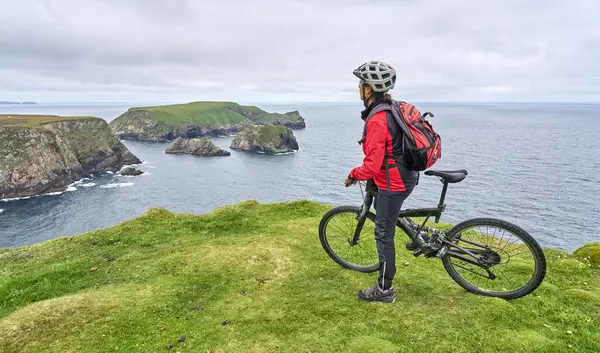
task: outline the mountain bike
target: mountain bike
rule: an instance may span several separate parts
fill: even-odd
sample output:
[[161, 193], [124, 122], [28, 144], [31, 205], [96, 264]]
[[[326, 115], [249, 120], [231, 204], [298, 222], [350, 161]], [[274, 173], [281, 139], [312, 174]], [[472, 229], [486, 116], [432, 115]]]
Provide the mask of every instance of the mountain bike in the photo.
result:
[[[495, 218], [474, 218], [460, 222], [447, 231], [431, 226], [430, 217], [437, 224], [446, 207], [444, 203], [449, 184], [463, 181], [468, 173], [464, 170], [441, 171], [429, 170], [423, 173], [428, 176], [436, 176], [443, 184], [441, 195], [437, 207], [401, 210], [396, 224], [417, 246], [412, 250], [415, 257], [422, 255], [427, 258], [439, 258], [450, 277], [467, 291], [480, 295], [510, 299], [520, 298], [533, 292], [543, 281], [546, 271], [546, 260], [540, 245], [527, 231], [516, 225], [507, 221]], [[377, 196], [377, 188], [372, 181], [359, 181], [363, 198], [363, 204], [359, 206], [337, 206], [325, 213], [319, 225], [319, 235], [321, 244], [328, 255], [337, 263], [346, 268], [366, 273], [379, 271], [379, 264], [374, 229], [376, 216], [370, 209]]]

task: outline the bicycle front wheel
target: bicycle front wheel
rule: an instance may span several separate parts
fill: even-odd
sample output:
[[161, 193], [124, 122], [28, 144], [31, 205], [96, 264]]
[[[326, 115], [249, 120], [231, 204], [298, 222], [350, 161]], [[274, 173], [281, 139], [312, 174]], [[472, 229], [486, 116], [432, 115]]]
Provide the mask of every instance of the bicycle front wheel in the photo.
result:
[[[534, 291], [544, 279], [546, 271], [546, 260], [542, 249], [533, 237], [523, 229], [509, 222], [491, 218], [479, 218], [462, 222], [458, 224], [448, 232], [446, 239], [458, 247], [450, 247], [448, 252], [442, 257], [443, 265], [450, 276], [461, 286], [470, 292], [482, 295], [510, 299], [522, 297]], [[475, 259], [471, 254], [475, 255], [478, 263], [474, 264]]]
[[337, 263], [343, 267], [365, 273], [374, 272], [379, 269], [379, 263], [374, 231], [375, 227], [375, 216], [372, 212], [368, 212], [365, 220], [360, 230], [359, 237], [355, 244], [353, 244], [356, 229], [359, 225], [358, 220], [360, 213], [359, 207], [353, 206], [339, 206], [330, 210], [323, 216], [319, 226], [319, 235], [322, 246], [328, 255]]

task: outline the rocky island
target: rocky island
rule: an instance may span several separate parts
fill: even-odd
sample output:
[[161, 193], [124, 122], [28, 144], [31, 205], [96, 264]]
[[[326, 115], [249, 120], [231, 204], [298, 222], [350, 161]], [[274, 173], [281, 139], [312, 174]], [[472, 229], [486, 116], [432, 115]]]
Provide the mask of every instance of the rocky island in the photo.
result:
[[287, 153], [300, 149], [291, 129], [281, 125], [264, 125], [262, 126], [248, 126], [238, 134], [232, 141], [230, 148], [237, 150], [246, 151], [269, 154]]
[[223, 150], [210, 141], [207, 137], [187, 139], [187, 138], [178, 137], [169, 145], [165, 151], [168, 154], [188, 154], [198, 156], [229, 156], [231, 152]]
[[69, 184], [92, 174], [106, 171], [117, 172], [125, 165], [142, 163], [111, 132], [105, 120], [93, 117], [70, 117], [31, 115], [0, 115], [0, 199], [31, 196], [47, 193], [64, 191]]
[[255, 125], [280, 125], [295, 129], [301, 129], [305, 128], [304, 120], [297, 111], [289, 112], [284, 114], [274, 113], [269, 113], [253, 106], [244, 106], [231, 102], [213, 102], [203, 101], [183, 104], [131, 108], [126, 112], [110, 122], [109, 126], [114, 134], [122, 139], [162, 142], [173, 141], [178, 137], [189, 138], [212, 136], [234, 135], [248, 126]]
[[131, 167], [126, 167], [122, 171], [121, 170], [119, 174], [125, 176], [138, 176], [144, 173], [144, 172], [135, 168]]

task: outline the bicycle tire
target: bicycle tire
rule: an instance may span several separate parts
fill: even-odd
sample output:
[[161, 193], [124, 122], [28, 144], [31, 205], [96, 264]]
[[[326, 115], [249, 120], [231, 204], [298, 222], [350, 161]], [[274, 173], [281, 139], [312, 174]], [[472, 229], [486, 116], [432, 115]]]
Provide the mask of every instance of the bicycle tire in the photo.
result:
[[469, 228], [476, 226], [485, 226], [508, 230], [525, 244], [533, 256], [535, 263], [533, 274], [526, 284], [516, 289], [507, 291], [492, 291], [483, 289], [472, 283], [459, 274], [452, 262], [449, 254], [442, 255], [442, 262], [447, 272], [454, 281], [469, 292], [485, 296], [496, 297], [510, 300], [519, 298], [527, 295], [535, 291], [544, 280], [546, 272], [546, 260], [542, 249], [535, 239], [526, 231], [520, 227], [510, 222], [494, 218], [476, 218], [464, 221], [454, 226], [446, 235], [446, 239], [452, 242], [460, 233]]
[[[379, 262], [377, 257], [377, 250], [375, 246], [375, 262], [368, 265], [360, 265], [349, 261], [340, 256], [336, 252], [331, 246], [327, 238], [327, 227], [333, 218], [343, 213], [350, 213], [355, 214], [357, 218], [360, 214], [360, 208], [356, 206], [339, 206], [330, 210], [324, 214], [320, 222], [319, 229], [319, 237], [322, 246], [328, 255], [338, 264], [345, 268], [366, 273], [374, 272], [379, 270]], [[365, 223], [369, 221], [373, 222], [373, 227], [375, 223], [375, 214], [369, 211], [366, 216]], [[373, 239], [373, 243], [375, 243], [374, 238], [374, 234], [369, 234]], [[355, 228], [351, 230], [354, 231]]]

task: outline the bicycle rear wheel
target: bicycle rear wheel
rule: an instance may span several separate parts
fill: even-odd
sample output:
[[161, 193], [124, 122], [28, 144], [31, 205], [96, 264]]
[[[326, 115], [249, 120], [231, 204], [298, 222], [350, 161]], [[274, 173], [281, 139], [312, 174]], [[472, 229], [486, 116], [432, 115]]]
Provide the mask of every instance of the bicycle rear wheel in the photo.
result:
[[453, 247], [442, 257], [444, 267], [453, 280], [468, 291], [476, 294], [507, 299], [515, 299], [530, 294], [539, 286], [545, 277], [546, 269], [546, 260], [542, 249], [533, 237], [523, 229], [509, 222], [491, 218], [478, 218], [462, 222], [453, 227], [446, 236], [446, 240], [469, 251], [477, 256], [483, 266], [473, 264], [460, 258], [461, 255], [467, 258], [473, 258], [463, 251]]
[[359, 207], [353, 206], [339, 206], [330, 210], [323, 216], [319, 226], [319, 237], [322, 245], [327, 254], [337, 263], [343, 267], [361, 272], [376, 272], [379, 268], [379, 261], [374, 232], [375, 224], [375, 216], [372, 212], [368, 212], [365, 220], [360, 230], [359, 240], [353, 246], [351, 243], [358, 225], [358, 218], [360, 215], [360, 211]]

